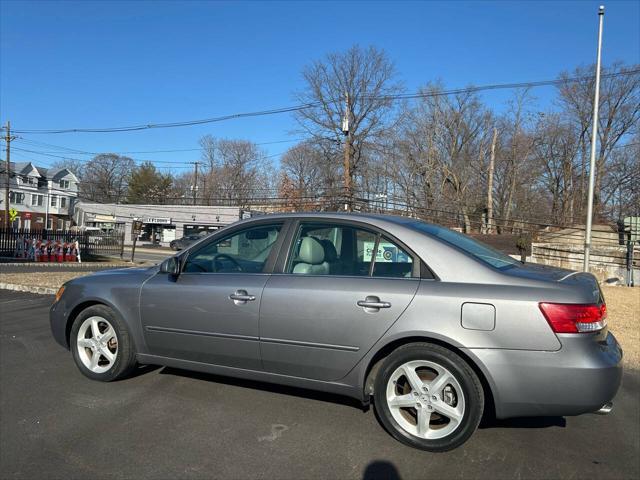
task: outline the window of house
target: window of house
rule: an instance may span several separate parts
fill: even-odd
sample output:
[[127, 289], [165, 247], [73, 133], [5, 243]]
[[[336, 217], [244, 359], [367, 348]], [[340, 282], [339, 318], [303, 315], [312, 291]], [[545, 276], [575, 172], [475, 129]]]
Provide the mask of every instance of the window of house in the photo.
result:
[[39, 194], [32, 194], [31, 197], [31, 205], [34, 206], [42, 206], [43, 204], [43, 195]]
[[65, 197], [60, 197], [60, 207], [62, 208], [66, 208], [67, 204], [67, 198]]
[[196, 251], [190, 254], [185, 264], [184, 271], [194, 273], [258, 273], [262, 272], [273, 247], [279, 235], [282, 224], [262, 225], [250, 227], [218, 240], [207, 243]]
[[49, 230], [53, 229], [53, 220], [50, 216], [47, 220], [47, 223], [46, 228]]
[[67, 189], [70, 187], [70, 183], [69, 180], [60, 180], [59, 184], [60, 186], [60, 188]]
[[57, 225], [57, 230], [63, 230], [64, 228], [64, 220], [62, 219], [57, 219], [56, 223]]
[[413, 258], [393, 242], [376, 232], [350, 225], [334, 224], [302, 223], [298, 232], [286, 272], [295, 274], [391, 277], [411, 277], [413, 272]]
[[52, 195], [50, 204], [52, 207], [57, 206], [57, 197], [56, 195]]
[[24, 193], [11, 191], [9, 197], [9, 202], [18, 205], [22, 205], [24, 201], [25, 195]]

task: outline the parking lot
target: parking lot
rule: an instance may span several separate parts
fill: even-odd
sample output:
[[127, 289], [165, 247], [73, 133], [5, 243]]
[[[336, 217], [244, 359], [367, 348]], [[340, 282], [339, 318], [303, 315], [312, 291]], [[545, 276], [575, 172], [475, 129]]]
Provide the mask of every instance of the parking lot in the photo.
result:
[[640, 413], [638, 372], [627, 372], [610, 416], [585, 415], [573, 418], [520, 419], [488, 422], [461, 448], [441, 455], [416, 451], [393, 440], [378, 424], [372, 409], [365, 411], [349, 399], [314, 392], [164, 368], [142, 367], [135, 377], [108, 385], [91, 381], [79, 374], [68, 352], [54, 342], [49, 331], [48, 310], [52, 297], [0, 290], [0, 477], [5, 478], [378, 478], [637, 478], [640, 473]]

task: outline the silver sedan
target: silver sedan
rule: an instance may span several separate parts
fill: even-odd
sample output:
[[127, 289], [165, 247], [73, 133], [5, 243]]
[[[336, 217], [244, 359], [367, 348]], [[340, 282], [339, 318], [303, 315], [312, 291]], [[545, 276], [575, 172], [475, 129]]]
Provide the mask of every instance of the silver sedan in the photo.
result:
[[460, 445], [472, 435], [484, 414], [498, 417], [569, 415], [608, 411], [621, 382], [621, 349], [607, 328], [605, 301], [593, 275], [522, 263], [452, 230], [404, 217], [330, 213], [270, 215], [236, 223], [200, 241], [158, 266], [102, 272], [70, 281], [60, 289], [50, 313], [53, 336], [70, 351], [81, 373], [94, 380], [109, 381], [125, 377], [136, 364], [156, 364], [344, 394], [374, 405], [383, 426], [399, 441], [429, 451], [447, 451]]

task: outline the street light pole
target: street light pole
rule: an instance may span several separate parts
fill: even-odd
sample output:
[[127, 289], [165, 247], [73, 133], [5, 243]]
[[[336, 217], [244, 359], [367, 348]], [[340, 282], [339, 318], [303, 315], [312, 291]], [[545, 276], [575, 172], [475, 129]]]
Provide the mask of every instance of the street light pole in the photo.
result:
[[594, 187], [595, 181], [597, 132], [598, 134], [600, 76], [601, 64], [601, 55], [604, 11], [604, 6], [600, 6], [598, 11], [599, 21], [598, 43], [597, 52], [596, 72], [592, 127], [589, 180], [588, 191], [588, 197], [586, 227], [585, 234], [583, 271], [589, 272], [591, 234], [593, 215]]

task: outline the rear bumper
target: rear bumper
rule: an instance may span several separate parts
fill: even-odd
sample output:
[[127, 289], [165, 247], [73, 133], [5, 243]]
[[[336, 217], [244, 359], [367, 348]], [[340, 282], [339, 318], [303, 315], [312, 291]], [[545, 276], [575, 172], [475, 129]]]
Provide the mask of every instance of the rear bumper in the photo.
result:
[[521, 416], [569, 416], [596, 411], [613, 399], [619, 388], [622, 376], [622, 351], [615, 338], [610, 332], [581, 335], [558, 335], [563, 347], [559, 350], [552, 352], [486, 349], [471, 349], [467, 351], [483, 366], [492, 389], [498, 419]]

